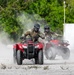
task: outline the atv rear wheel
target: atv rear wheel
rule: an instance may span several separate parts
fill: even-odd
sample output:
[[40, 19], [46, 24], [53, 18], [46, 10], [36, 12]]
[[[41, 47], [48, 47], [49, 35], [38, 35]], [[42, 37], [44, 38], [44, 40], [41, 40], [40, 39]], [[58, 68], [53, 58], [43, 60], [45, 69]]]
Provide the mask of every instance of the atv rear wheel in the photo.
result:
[[62, 57], [64, 59], [69, 59], [70, 55], [70, 50], [68, 48], [64, 48], [63, 50]]
[[22, 52], [19, 50], [17, 50], [17, 64], [20, 65], [22, 64]]

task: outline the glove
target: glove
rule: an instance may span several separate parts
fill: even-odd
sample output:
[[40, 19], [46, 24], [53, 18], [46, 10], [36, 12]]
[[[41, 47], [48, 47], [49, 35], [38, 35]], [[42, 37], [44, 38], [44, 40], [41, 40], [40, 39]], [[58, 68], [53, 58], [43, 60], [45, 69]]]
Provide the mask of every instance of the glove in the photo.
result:
[[21, 41], [24, 37], [22, 36], [20, 37]]
[[25, 40], [26, 38], [23, 36], [20, 37], [21, 40]]

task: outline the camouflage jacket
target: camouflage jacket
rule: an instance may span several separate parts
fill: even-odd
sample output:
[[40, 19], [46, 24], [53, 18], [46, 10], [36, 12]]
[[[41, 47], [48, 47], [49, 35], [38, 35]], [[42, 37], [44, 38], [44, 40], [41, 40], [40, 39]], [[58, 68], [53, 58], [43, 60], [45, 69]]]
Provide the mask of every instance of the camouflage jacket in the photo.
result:
[[31, 31], [27, 31], [24, 35], [24, 37], [28, 36], [29, 34], [30, 38], [31, 36], [33, 40], [36, 41], [37, 41], [39, 37], [43, 39], [45, 38], [43, 33], [39, 32], [41, 31], [37, 32], [36, 32], [32, 29]]
[[52, 32], [48, 32], [50, 33], [45, 33], [45, 40], [46, 40], [50, 41], [53, 37], [58, 36], [59, 36], [59, 34]]

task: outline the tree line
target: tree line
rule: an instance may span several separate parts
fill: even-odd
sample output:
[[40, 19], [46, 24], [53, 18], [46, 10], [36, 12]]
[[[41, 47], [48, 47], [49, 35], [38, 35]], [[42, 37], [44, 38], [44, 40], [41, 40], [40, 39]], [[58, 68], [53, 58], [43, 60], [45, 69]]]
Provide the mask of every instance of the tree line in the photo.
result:
[[[52, 31], [59, 32], [61, 34], [63, 33], [63, 29], [64, 17], [64, 0], [0, 0], [0, 31], [4, 31], [8, 33], [10, 38], [14, 39], [15, 41], [23, 32], [23, 27], [22, 23], [18, 21], [18, 15], [21, 15], [21, 12], [28, 13], [26, 14], [33, 15], [33, 18], [28, 16], [25, 16], [31, 19], [32, 21], [33, 19], [37, 22], [39, 22], [43, 25], [47, 24], [48, 25], [50, 26]], [[65, 0], [66, 4], [65, 9], [66, 9], [65, 13], [66, 11], [66, 23], [74, 23], [74, 15], [73, 17], [74, 11], [74, 1], [72, 0]], [[36, 14], [40, 16], [41, 17], [36, 18], [38, 17], [35, 17]]]

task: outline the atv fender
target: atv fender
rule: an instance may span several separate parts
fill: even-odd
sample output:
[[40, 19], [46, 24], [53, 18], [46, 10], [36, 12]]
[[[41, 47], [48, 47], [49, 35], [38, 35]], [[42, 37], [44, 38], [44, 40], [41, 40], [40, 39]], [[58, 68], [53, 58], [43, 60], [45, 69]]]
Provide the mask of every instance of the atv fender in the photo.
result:
[[43, 50], [44, 45], [43, 44], [39, 42], [38, 44], [39, 48], [39, 50]]
[[22, 51], [23, 52], [24, 51], [22, 45], [23, 44], [15, 44], [13, 47], [13, 49]]

